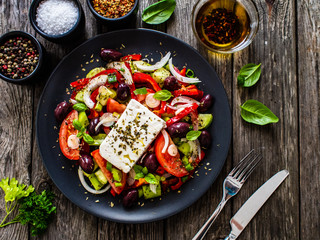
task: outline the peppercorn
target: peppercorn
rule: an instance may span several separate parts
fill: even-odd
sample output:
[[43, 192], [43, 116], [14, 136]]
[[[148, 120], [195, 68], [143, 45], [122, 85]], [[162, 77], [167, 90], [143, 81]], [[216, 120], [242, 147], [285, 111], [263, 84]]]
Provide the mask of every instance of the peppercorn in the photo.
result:
[[26, 77], [30, 75], [34, 70], [38, 63], [39, 59], [39, 54], [36, 47], [29, 39], [21, 37], [16, 37], [8, 40], [0, 46], [0, 73], [7, 77], [14, 79], [21, 79]]

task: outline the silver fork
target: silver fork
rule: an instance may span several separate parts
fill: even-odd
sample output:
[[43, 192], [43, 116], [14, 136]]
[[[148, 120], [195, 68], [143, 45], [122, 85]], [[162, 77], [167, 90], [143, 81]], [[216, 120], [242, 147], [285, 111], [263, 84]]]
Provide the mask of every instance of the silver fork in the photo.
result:
[[207, 221], [193, 238], [192, 240], [202, 240], [211, 226], [214, 221], [225, 205], [229, 199], [237, 194], [247, 179], [261, 160], [262, 158], [261, 154], [257, 152], [253, 149], [235, 166], [226, 178], [223, 183], [223, 196], [221, 201], [213, 213]]

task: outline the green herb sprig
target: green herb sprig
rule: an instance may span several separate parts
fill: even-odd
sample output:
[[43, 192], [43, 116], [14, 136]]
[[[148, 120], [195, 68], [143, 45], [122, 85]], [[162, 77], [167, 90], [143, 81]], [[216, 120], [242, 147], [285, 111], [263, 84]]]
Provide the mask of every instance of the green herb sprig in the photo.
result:
[[[3, 190], [5, 194], [5, 203], [6, 215], [0, 224], [0, 228], [16, 223], [26, 224], [30, 224], [31, 228], [31, 232], [32, 236], [36, 236], [42, 234], [47, 228], [52, 218], [52, 214], [56, 212], [56, 208], [52, 203], [54, 199], [54, 194], [49, 191], [44, 190], [41, 194], [37, 194], [34, 190], [34, 187], [30, 185], [27, 187], [23, 184], [19, 184], [17, 180], [13, 177], [10, 181], [9, 178], [1, 179], [0, 186]], [[11, 213], [17, 208], [15, 207], [19, 207], [19, 211], [17, 215], [10, 221], [6, 223], [6, 220]]]
[[79, 131], [79, 134], [78, 132], [77, 137], [81, 138], [82, 136], [83, 138], [83, 140], [89, 144], [93, 144], [94, 142], [94, 140], [89, 134], [85, 133], [85, 127], [83, 127], [79, 120], [75, 119], [74, 121], [73, 119], [73, 125], [75, 129]]
[[157, 91], [154, 95], [153, 97], [158, 100], [163, 101], [168, 101], [172, 96], [173, 98], [173, 96], [170, 91], [166, 90], [159, 90], [161, 91]]

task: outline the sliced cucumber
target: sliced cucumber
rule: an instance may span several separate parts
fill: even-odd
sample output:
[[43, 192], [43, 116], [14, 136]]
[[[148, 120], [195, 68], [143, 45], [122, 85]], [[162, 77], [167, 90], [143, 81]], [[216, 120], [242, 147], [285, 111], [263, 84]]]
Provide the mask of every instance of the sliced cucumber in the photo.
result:
[[101, 169], [99, 169], [99, 170], [94, 173], [94, 174], [99, 182], [104, 185], [108, 183], [108, 181], [104, 174], [103, 173]]
[[200, 114], [198, 115], [199, 123], [199, 130], [207, 128], [210, 126], [213, 120], [213, 115], [211, 114]]
[[89, 125], [89, 121], [85, 112], [80, 112], [78, 118], [79, 118], [79, 122], [83, 125], [81, 126], [87, 127]]
[[80, 102], [84, 102], [83, 96], [84, 98], [84, 92], [82, 91], [80, 91], [76, 94], [75, 99], [76, 101]]
[[191, 152], [191, 148], [189, 144], [190, 143], [185, 142], [183, 143], [179, 146], [178, 147], [179, 151], [181, 151], [185, 156], [189, 156]]
[[101, 183], [98, 179], [95, 174], [90, 174], [89, 177], [88, 177], [95, 190], [99, 190], [106, 184]]
[[152, 192], [149, 185], [144, 185], [142, 186], [144, 198], [147, 199], [153, 198], [161, 196], [161, 186], [159, 183], [156, 188], [156, 193]]

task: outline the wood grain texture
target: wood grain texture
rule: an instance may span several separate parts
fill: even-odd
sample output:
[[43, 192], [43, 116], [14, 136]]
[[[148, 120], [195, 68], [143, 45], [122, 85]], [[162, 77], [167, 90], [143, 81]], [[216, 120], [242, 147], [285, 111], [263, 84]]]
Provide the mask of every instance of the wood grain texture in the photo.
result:
[[[168, 33], [186, 42], [198, 50], [216, 70], [223, 83], [229, 98], [232, 111], [233, 127], [233, 140], [226, 163], [217, 180], [206, 194], [190, 207], [180, 213], [165, 220], [146, 224], [119, 224], [97, 218], [85, 212], [67, 200], [55, 186], [43, 166], [36, 143], [35, 124], [37, 105], [46, 80], [51, 72], [61, 59], [75, 47], [87, 39], [100, 33], [109, 32], [110, 28], [103, 26], [97, 22], [87, 7], [86, 0], [80, 0], [86, 16], [85, 34], [78, 40], [68, 44], [51, 43], [35, 33], [27, 20], [28, 10], [32, 0], [0, 0], [0, 34], [13, 30], [23, 30], [34, 34], [44, 46], [47, 51], [46, 71], [38, 80], [37, 84], [15, 85], [0, 81], [0, 164], [0, 179], [4, 177], [14, 177], [26, 184], [32, 183], [38, 192], [50, 188], [56, 195], [57, 214], [48, 230], [43, 236], [35, 238], [31, 237], [28, 227], [16, 224], [0, 229], [0, 240], [17, 239], [100, 239], [140, 239], [145, 240], [178, 239], [191, 239], [216, 207], [222, 195], [222, 182], [232, 167], [252, 148], [264, 147], [264, 161], [250, 178], [238, 195], [227, 204], [205, 239], [221, 239], [229, 232], [229, 220], [250, 195], [265, 181], [279, 170], [289, 169], [290, 175], [250, 223], [238, 239], [252, 240], [257, 239], [303, 239], [320, 240], [320, 207], [319, 164], [320, 160], [319, 143], [320, 93], [319, 89], [320, 73], [319, 67], [320, 43], [320, 3], [316, 0], [281, 0], [254, 0], [258, 10], [260, 19], [259, 30], [254, 42], [246, 49], [233, 55], [224, 55], [208, 52], [194, 37], [190, 23], [192, 9], [197, 0], [177, 0], [176, 10], [167, 23], [158, 25], [148, 25], [141, 21], [142, 10], [158, 0], [140, 0], [135, 26], [154, 29]], [[258, 126], [247, 123], [241, 119], [239, 105], [249, 99], [256, 99], [268, 106], [280, 119], [278, 123], [266, 126]], [[249, 62], [262, 64], [262, 73], [260, 81], [253, 88], [242, 88], [237, 85], [236, 78], [241, 67]], [[0, 194], [0, 219], [5, 216], [3, 193], [1, 189]]]
[[[30, 185], [30, 177], [29, 170], [31, 162], [31, 147], [32, 125], [32, 100], [33, 90], [31, 86], [21, 86], [11, 84], [1, 81], [0, 84], [1, 93], [0, 110], [0, 162], [1, 166], [0, 173], [0, 179], [8, 177], [10, 178], [14, 177], [22, 183]], [[20, 22], [27, 18], [28, 5], [28, 1], [22, 1], [11, 3], [7, 1], [0, 1], [0, 8], [9, 13], [5, 16], [1, 13], [0, 28], [1, 34], [11, 30], [21, 29]], [[13, 239], [24, 239], [28, 238], [28, 227], [17, 224], [13, 224], [0, 231], [0, 240]], [[5, 215], [4, 200], [1, 191], [0, 208], [0, 218], [3, 219]], [[30, 25], [24, 25], [22, 30], [30, 31]]]
[[320, 65], [319, 61], [320, 57], [320, 1], [303, 1], [299, 0], [297, 6], [297, 18], [298, 26], [297, 30], [298, 52], [298, 65], [299, 107], [300, 137], [300, 197], [301, 199], [300, 206], [301, 230], [300, 239], [320, 239], [320, 202], [319, 198], [320, 194], [320, 165], [320, 152], [319, 148], [320, 144], [319, 124], [320, 114], [320, 94], [319, 90], [320, 72]]
[[[260, 21], [258, 34], [252, 44], [246, 49], [234, 55], [234, 87], [233, 114], [234, 134], [233, 149], [235, 161], [239, 161], [249, 149], [263, 147], [264, 158], [263, 162], [253, 174], [240, 192], [238, 197], [234, 199], [234, 213], [253, 192], [265, 181], [278, 171], [284, 169], [289, 169], [290, 175], [250, 223], [250, 227], [244, 230], [240, 239], [298, 239], [299, 233], [299, 212], [298, 159], [299, 154], [298, 135], [298, 107], [297, 103], [298, 94], [296, 73], [295, 34], [295, 6], [292, 1], [255, 1], [259, 11]], [[249, 99], [255, 99], [263, 103], [271, 109], [280, 119], [278, 123], [265, 126], [257, 126], [245, 122], [241, 119], [239, 106]], [[248, 63], [262, 63], [262, 73], [260, 81], [253, 87], [249, 88], [237, 87], [236, 77], [241, 67]]]

